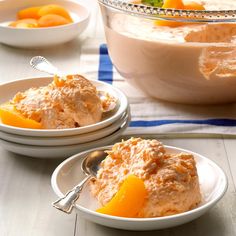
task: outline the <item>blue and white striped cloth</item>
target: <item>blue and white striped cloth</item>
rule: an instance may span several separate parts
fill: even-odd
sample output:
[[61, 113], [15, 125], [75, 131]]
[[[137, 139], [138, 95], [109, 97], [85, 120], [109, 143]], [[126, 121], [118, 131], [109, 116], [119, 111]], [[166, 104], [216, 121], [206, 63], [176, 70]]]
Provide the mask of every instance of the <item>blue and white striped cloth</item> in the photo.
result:
[[128, 84], [118, 73], [113, 66], [109, 56], [106, 44], [102, 44], [100, 40], [90, 39], [92, 40], [87, 40], [82, 49], [80, 64], [80, 69], [81, 73], [85, 74], [88, 78], [102, 80], [119, 88], [128, 96], [131, 107], [131, 113], [132, 117], [130, 125], [125, 134], [138, 133], [145, 133], [150, 134], [154, 133], [165, 134], [197, 134], [197, 136], [202, 135], [236, 135], [236, 104], [230, 104], [214, 106], [198, 106], [175, 104], [170, 103], [151, 98], [145, 94]]

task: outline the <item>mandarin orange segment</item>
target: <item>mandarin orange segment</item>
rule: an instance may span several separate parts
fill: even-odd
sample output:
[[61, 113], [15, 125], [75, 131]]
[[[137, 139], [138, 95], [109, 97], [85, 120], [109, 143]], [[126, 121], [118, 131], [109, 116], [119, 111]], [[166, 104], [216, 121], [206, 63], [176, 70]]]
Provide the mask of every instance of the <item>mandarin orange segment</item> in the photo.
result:
[[54, 82], [57, 87], [60, 87], [64, 86], [65, 82], [65, 80], [61, 78], [56, 75], [55, 74], [53, 81], [54, 79]]
[[[162, 8], [172, 8], [176, 9], [193, 10], [205, 10], [204, 6], [202, 4], [192, 1], [183, 3], [182, 0], [165, 0], [163, 5]], [[188, 24], [192, 24], [191, 23], [187, 23], [179, 22], [164, 20], [157, 20], [153, 23], [157, 26], [163, 26], [176, 27]]]
[[19, 28], [34, 28], [38, 27], [38, 23], [37, 20], [30, 18], [28, 19], [24, 19], [15, 21], [10, 23], [9, 26]]
[[163, 26], [176, 27], [184, 25], [184, 24], [183, 22], [179, 22], [164, 20], [157, 20], [153, 23], [157, 26]]
[[147, 194], [144, 183], [143, 181], [134, 175], [129, 175], [124, 181], [119, 190], [111, 200], [104, 206], [95, 211], [97, 211], [97, 212], [110, 215], [124, 217], [137, 217], [137, 215], [142, 208], [144, 204]]
[[[163, 5], [162, 8], [169, 8], [180, 9], [184, 9], [184, 2], [183, 4], [182, 0], [165, 0]], [[165, 20], [157, 20], [153, 23], [157, 26], [164, 26], [175, 27], [183, 25], [183, 23], [182, 22], [178, 22]]]
[[184, 9], [184, 4], [182, 0], [165, 0], [163, 5], [162, 8], [169, 8], [180, 9]]
[[26, 118], [16, 111], [15, 107], [12, 105], [7, 103], [0, 106], [0, 118], [3, 124], [4, 124], [17, 127], [26, 128], [37, 129], [41, 129], [42, 127], [42, 125], [38, 122], [35, 121], [31, 119]]
[[29, 18], [38, 19], [40, 18], [40, 14], [39, 16], [38, 13], [41, 8], [41, 6], [36, 6], [38, 7], [33, 7], [27, 8], [20, 10], [17, 14], [18, 19], [25, 19]]
[[205, 10], [205, 8], [202, 4], [192, 1], [188, 2], [185, 2], [184, 7], [185, 10]]
[[71, 23], [70, 21], [63, 17], [58, 15], [52, 14], [47, 14], [49, 15], [45, 15], [41, 17], [38, 21], [39, 28], [40, 27], [47, 27], [58, 26], [67, 24]]
[[69, 13], [65, 8], [58, 5], [51, 4], [49, 5], [44, 6], [39, 10], [38, 14], [41, 16], [44, 16], [49, 14], [53, 14], [61, 16], [68, 20], [68, 21], [73, 22], [73, 21]]

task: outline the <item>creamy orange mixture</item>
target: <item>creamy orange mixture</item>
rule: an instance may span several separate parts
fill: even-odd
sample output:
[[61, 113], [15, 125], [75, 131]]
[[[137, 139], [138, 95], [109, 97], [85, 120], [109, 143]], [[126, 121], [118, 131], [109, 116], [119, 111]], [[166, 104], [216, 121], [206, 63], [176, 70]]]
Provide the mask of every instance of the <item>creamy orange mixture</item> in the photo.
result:
[[53, 82], [46, 86], [38, 88], [31, 88], [23, 92], [18, 92], [10, 102], [10, 103], [15, 106], [16, 110], [25, 117], [41, 123], [43, 128], [47, 129], [58, 128], [71, 128], [89, 125], [100, 121], [102, 116], [102, 104], [95, 87], [92, 83], [80, 75], [70, 75], [63, 79], [55, 78]]
[[206, 47], [203, 49], [201, 54], [199, 58], [199, 70], [206, 79], [210, 79], [214, 77], [222, 78], [227, 77], [234, 77], [236, 74], [236, 62], [235, 58], [236, 52], [235, 46], [236, 40], [236, 24], [232, 23], [233, 24], [221, 24], [209, 24], [198, 26], [193, 27], [193, 30], [186, 34], [184, 38], [186, 42], [214, 43], [216, 45]]
[[[119, 39], [119, 35], [113, 35], [114, 33], [107, 30], [107, 34], [111, 35], [111, 41], [110, 47], [119, 47], [116, 45], [123, 45], [120, 47], [125, 47], [127, 43], [124, 40], [128, 41], [129, 39], [135, 41], [139, 40], [138, 47], [144, 49], [145, 55], [150, 55], [157, 48], [161, 58], [169, 56], [173, 61], [178, 60], [178, 54], [187, 55], [190, 47], [192, 47], [192, 57], [194, 64], [191, 65], [193, 74], [200, 72], [203, 77], [208, 80], [214, 80], [220, 78], [235, 78], [236, 74], [236, 62], [235, 58], [236, 52], [235, 46], [236, 40], [236, 25], [234, 22], [230, 23], [223, 23], [195, 24], [177, 23], [173, 21], [158, 20], [154, 21], [128, 15], [122, 15], [116, 14], [113, 18], [110, 24], [111, 28], [123, 36], [129, 38]], [[185, 4], [195, 2], [202, 5], [208, 10], [236, 9], [236, 2], [233, 0], [229, 0], [226, 2], [219, 0], [191, 1], [189, 0], [184, 1], [180, 0], [164, 0], [164, 4], [171, 4], [168, 8], [178, 8], [178, 4]], [[126, 78], [130, 73], [130, 68], [132, 68], [132, 52], [131, 55], [127, 55], [127, 61], [125, 66], [120, 61], [118, 68], [122, 68], [123, 73]], [[147, 60], [144, 56], [141, 60], [144, 68]], [[161, 59], [155, 55], [151, 59], [156, 62]], [[169, 69], [162, 66], [160, 70], [167, 71]], [[168, 76], [168, 72], [163, 77], [164, 81]], [[110, 49], [111, 56], [115, 50], [116, 49]], [[135, 3], [141, 3], [141, 0], [135, 0]], [[126, 47], [135, 47], [134, 43]], [[169, 55], [171, 50], [175, 55]], [[168, 67], [173, 64], [175, 63], [168, 63]], [[181, 75], [185, 74], [184, 69]], [[182, 64], [187, 64], [184, 60]], [[183, 9], [179, 5], [179, 9]], [[150, 74], [152, 72], [149, 67]], [[144, 70], [139, 67], [140, 70]]]
[[113, 146], [111, 151], [108, 151], [108, 155], [102, 163], [96, 179], [93, 179], [90, 184], [92, 192], [101, 204], [104, 205], [108, 203], [117, 192], [125, 179], [132, 174], [143, 180], [148, 194], [143, 207], [141, 211], [139, 212], [138, 217], [155, 217], [171, 215], [187, 211], [197, 206], [201, 202], [201, 197], [197, 172], [196, 165], [194, 158], [191, 154], [184, 153], [180, 153], [176, 155], [166, 153], [164, 146], [156, 140], [146, 140], [139, 138], [130, 138], [132, 139], [118, 143]]

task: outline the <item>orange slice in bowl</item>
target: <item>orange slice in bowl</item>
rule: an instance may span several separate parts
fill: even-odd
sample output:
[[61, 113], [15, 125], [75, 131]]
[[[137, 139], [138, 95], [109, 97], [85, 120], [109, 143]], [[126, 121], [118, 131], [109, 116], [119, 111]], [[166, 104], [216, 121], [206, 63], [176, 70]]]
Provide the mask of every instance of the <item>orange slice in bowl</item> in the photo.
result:
[[41, 6], [36, 6], [38, 7], [34, 7], [26, 8], [21, 10], [17, 13], [18, 19], [24, 19], [28, 18], [39, 19], [40, 17], [40, 15], [38, 13], [41, 8]]
[[58, 26], [67, 24], [72, 23], [69, 20], [59, 15], [53, 14], [47, 14], [49, 15], [45, 15], [41, 17], [38, 21], [38, 26], [41, 27], [47, 27]]
[[147, 193], [145, 187], [144, 182], [140, 179], [134, 175], [129, 175], [124, 181], [119, 190], [111, 200], [104, 206], [97, 210], [97, 212], [110, 215], [124, 217], [137, 217], [137, 215], [142, 208], [146, 198]]
[[51, 5], [47, 5], [42, 7], [41, 8], [38, 13], [40, 17], [50, 14], [53, 14], [61, 16], [68, 20], [68, 21], [73, 22], [73, 21], [68, 11], [63, 7], [58, 5], [50, 4]]
[[42, 125], [38, 122], [35, 121], [31, 119], [26, 118], [18, 112], [17, 111], [14, 106], [8, 103], [6, 103], [0, 106], [0, 118], [3, 124], [4, 124], [17, 127], [26, 128], [37, 129], [41, 129], [42, 127]]
[[9, 26], [17, 28], [36, 28], [38, 27], [38, 23], [37, 20], [30, 18], [28, 19], [24, 19], [15, 21], [10, 23]]

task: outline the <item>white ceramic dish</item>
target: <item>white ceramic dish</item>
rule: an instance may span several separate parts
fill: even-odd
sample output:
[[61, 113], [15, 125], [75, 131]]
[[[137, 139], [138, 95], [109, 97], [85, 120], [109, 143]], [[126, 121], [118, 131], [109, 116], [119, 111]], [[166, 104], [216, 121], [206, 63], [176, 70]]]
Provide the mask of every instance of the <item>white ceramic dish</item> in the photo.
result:
[[54, 146], [69, 145], [80, 144], [97, 140], [107, 136], [111, 134], [120, 128], [120, 126], [124, 124], [125, 122], [129, 122], [130, 118], [129, 110], [122, 115], [123, 116], [111, 125], [93, 132], [91, 132], [84, 134], [70, 136], [52, 137], [34, 137], [18, 135], [8, 133], [0, 131], [0, 139], [20, 144], [30, 145], [41, 146]]
[[[31, 129], [21, 128], [5, 125], [0, 122], [0, 131], [8, 133], [21, 135], [28, 136], [53, 137], [65, 136], [69, 136], [83, 134], [105, 128], [106, 127], [112, 124], [116, 121], [123, 115], [126, 110], [128, 106], [128, 101], [125, 95], [118, 89], [106, 83], [100, 81], [94, 80], [90, 81], [95, 85], [98, 90], [107, 91], [112, 95], [117, 98], [119, 104], [114, 112], [110, 112], [99, 122], [95, 124], [83, 127], [78, 128], [62, 129]], [[16, 93], [20, 91], [24, 91], [32, 87], [37, 87], [46, 85], [52, 81], [52, 77], [38, 77], [34, 78], [30, 78], [21, 80], [18, 80], [3, 84], [0, 84], [0, 104], [10, 100]]]
[[80, 144], [69, 145], [51, 146], [38, 146], [30, 145], [18, 144], [13, 142], [7, 141], [0, 139], [0, 146], [5, 149], [9, 151], [14, 153], [31, 157], [48, 159], [51, 158], [66, 158], [76, 153], [80, 152], [96, 147], [110, 144], [115, 140], [119, 138], [119, 137], [126, 128], [128, 126], [129, 122], [125, 121], [118, 130], [117, 130], [113, 133], [103, 138], [93, 141]]
[[[203, 196], [203, 202], [196, 208], [187, 212], [170, 216], [151, 218], [131, 218], [117, 217], [101, 214], [93, 211], [99, 207], [99, 206], [95, 198], [92, 198], [87, 185], [83, 190], [81, 195], [76, 205], [76, 209], [82, 217], [99, 224], [114, 228], [130, 230], [153, 230], [167, 228], [183, 224], [193, 220], [199, 217], [216, 204], [223, 196], [227, 188], [227, 177], [220, 167], [215, 164], [214, 162], [199, 154], [179, 148], [168, 146], [165, 145], [167, 152], [174, 153], [184, 152], [191, 153], [194, 155], [197, 165], [198, 172], [201, 191]], [[84, 176], [81, 170], [81, 163], [83, 158], [93, 150], [88, 150], [88, 151], [75, 155], [62, 162], [53, 173], [51, 181], [52, 187], [58, 197], [62, 197], [68, 190], [81, 181]], [[98, 148], [101, 149], [109, 149], [109, 146]]]
[[[18, 47], [28, 48], [52, 46], [63, 43], [67, 42], [73, 39], [83, 32], [87, 26], [89, 21], [89, 10], [86, 4], [86, 1], [80, 0], [72, 1], [74, 0], [54, 0], [53, 2], [50, 0], [42, 0], [38, 1], [30, 0], [19, 1], [15, 0], [9, 1], [0, 1], [0, 42], [11, 46]], [[69, 11], [72, 18], [74, 22], [70, 24], [60, 26], [43, 28], [37, 28], [27, 29], [8, 27], [7, 25], [12, 21], [16, 20], [16, 16], [18, 11], [25, 8], [35, 6], [50, 4], [57, 4], [64, 7]]]

